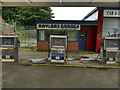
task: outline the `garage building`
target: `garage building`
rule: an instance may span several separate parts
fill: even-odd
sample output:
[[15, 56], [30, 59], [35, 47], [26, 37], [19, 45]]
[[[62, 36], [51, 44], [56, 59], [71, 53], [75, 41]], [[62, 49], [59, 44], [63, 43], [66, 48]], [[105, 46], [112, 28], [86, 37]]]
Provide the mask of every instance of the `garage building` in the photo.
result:
[[98, 7], [96, 8], [83, 18], [83, 20], [79, 21], [81, 20], [38, 20], [37, 23], [37, 50], [40, 51], [47, 51], [48, 49], [49, 41], [49, 37], [51, 34], [58, 35], [68, 35], [68, 51], [74, 52], [85, 51], [92, 51], [96, 52], [100, 50], [101, 39], [102, 35], [103, 37], [106, 36], [120, 35], [119, 23], [120, 19], [120, 8], [118, 7], [113, 8], [107, 7]]

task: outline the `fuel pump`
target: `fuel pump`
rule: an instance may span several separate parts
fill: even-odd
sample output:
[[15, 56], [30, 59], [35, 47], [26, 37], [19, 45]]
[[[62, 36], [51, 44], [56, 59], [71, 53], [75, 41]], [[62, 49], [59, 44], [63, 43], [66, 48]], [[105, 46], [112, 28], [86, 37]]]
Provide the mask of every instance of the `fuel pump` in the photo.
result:
[[67, 53], [66, 55], [67, 41], [67, 35], [50, 35], [49, 49], [50, 51], [50, 59], [51, 63], [65, 63], [66, 58], [67, 56], [66, 57]]
[[19, 51], [18, 53], [19, 45], [18, 35], [4, 35], [0, 36], [0, 37], [2, 40], [2, 49], [1, 47], [2, 53], [2, 62], [13, 62], [18, 61], [19, 57], [18, 59], [19, 55]]
[[105, 37], [104, 40], [104, 44], [103, 57], [106, 64], [115, 64], [119, 50], [120, 50], [120, 37]]

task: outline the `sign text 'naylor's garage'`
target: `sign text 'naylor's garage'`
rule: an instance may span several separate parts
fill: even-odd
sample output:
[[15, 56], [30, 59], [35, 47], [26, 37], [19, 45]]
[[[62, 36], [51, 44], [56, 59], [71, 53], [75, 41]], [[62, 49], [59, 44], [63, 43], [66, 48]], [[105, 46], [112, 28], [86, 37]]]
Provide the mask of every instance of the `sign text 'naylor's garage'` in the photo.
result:
[[37, 24], [37, 29], [69, 29], [80, 30], [80, 25], [78, 24]]

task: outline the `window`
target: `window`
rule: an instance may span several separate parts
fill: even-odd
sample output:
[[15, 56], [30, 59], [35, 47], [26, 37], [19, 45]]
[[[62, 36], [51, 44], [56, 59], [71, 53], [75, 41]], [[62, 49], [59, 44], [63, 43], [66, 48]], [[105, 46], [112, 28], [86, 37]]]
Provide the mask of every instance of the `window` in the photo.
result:
[[53, 33], [52, 34], [60, 35], [64, 35], [65, 33], [65, 31], [63, 30], [53, 30]]
[[[56, 35], [63, 35], [67, 34], [68, 36], [68, 41], [78, 41], [78, 31], [76, 30], [66, 30], [68, 31], [60, 30], [51, 30], [53, 31], [49, 30], [39, 30], [39, 40], [42, 41], [49, 41], [49, 37], [51, 34]], [[66, 32], [66, 33], [65, 34], [65, 32]]]
[[49, 37], [51, 33], [51, 30], [39, 30], [39, 40], [44, 41], [49, 41]]
[[72, 31], [66, 31], [66, 33], [68, 36], [68, 41], [78, 41], [78, 31], [74, 31], [76, 30]]

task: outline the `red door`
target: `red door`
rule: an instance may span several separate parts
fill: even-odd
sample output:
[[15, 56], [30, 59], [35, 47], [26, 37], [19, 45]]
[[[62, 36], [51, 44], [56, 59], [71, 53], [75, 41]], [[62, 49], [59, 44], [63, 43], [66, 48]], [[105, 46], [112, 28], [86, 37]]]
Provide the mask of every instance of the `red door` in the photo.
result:
[[95, 51], [96, 49], [96, 30], [89, 30], [91, 31], [87, 31], [87, 45], [86, 49], [89, 51]]

